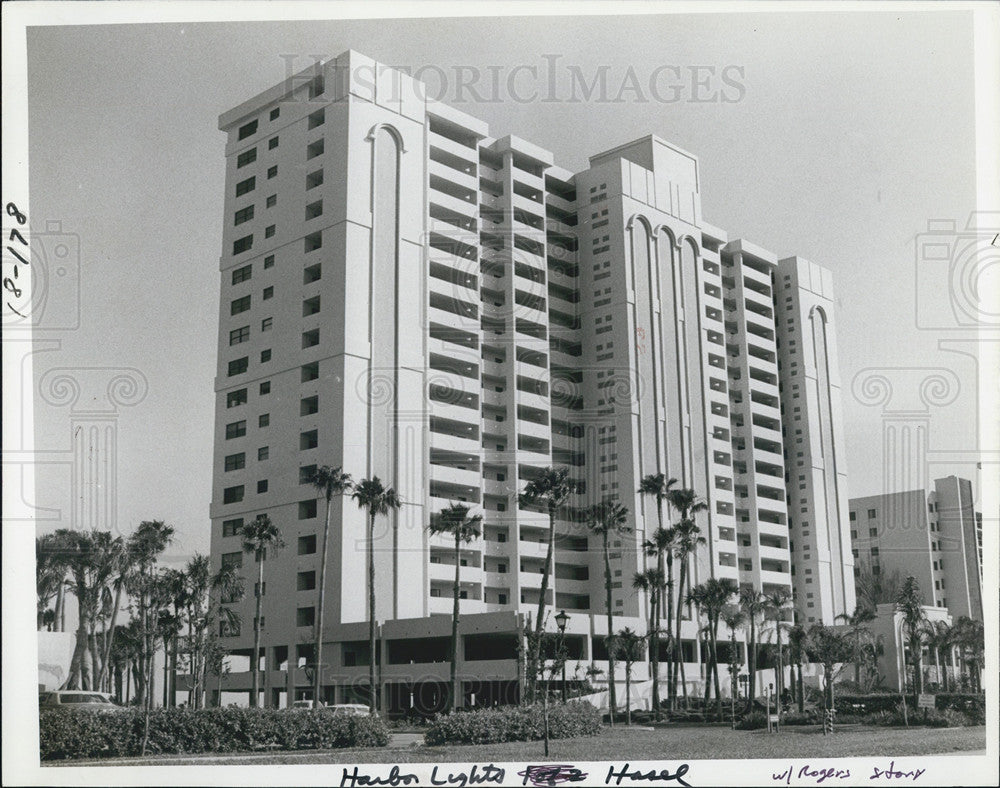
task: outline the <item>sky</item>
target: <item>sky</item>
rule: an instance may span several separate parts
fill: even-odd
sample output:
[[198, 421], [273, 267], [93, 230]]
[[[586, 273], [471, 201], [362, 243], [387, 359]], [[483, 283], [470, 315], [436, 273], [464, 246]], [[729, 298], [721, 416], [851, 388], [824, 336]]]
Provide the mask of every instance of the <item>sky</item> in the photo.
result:
[[[158, 24], [29, 28], [27, 40], [31, 228], [69, 235], [71, 276], [52, 282], [54, 296], [79, 306], [79, 318], [35, 345], [35, 392], [50, 369], [71, 368], [79, 378], [117, 367], [140, 371], [146, 395], [116, 412], [117, 530], [127, 534], [143, 519], [163, 519], [178, 529], [170, 556], [177, 560], [209, 547], [213, 409], [226, 137], [216, 128], [218, 115], [314, 62], [352, 48], [385, 63], [421, 71], [444, 100], [488, 122], [495, 138], [512, 133], [551, 151], [566, 170], [585, 169], [586, 157], [652, 132], [699, 156], [704, 220], [783, 256], [796, 254], [831, 269], [837, 294], [836, 319], [850, 497], [877, 494], [884, 486], [883, 407], [864, 402], [868, 388], [851, 385], [878, 370], [894, 387], [888, 407], [927, 412], [930, 479], [954, 473], [975, 480], [976, 359], [938, 346], [943, 338], [967, 336], [945, 329], [949, 283], [943, 268], [919, 268], [914, 243], [931, 221], [953, 221], [961, 229], [976, 206], [972, 16], [966, 11], [894, 13], [761, 13], [534, 18]], [[71, 406], [54, 404], [51, 397], [35, 397], [35, 447], [55, 459], [37, 463], [34, 504], [45, 512], [43, 529], [71, 524], [67, 454], [74, 425]], [[609, 89], [586, 97], [572, 91], [574, 69], [589, 83], [603, 72]], [[937, 373], [948, 391], [929, 406], [919, 397], [920, 381]]]

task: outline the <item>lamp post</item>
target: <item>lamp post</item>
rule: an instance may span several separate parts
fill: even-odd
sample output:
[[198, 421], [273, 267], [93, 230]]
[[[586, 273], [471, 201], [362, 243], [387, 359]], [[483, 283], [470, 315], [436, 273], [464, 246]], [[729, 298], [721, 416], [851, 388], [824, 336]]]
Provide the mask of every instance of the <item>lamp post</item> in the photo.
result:
[[554, 617], [560, 634], [560, 641], [559, 645], [562, 662], [562, 702], [564, 705], [567, 701], [566, 672], [566, 660], [567, 656], [564, 649], [564, 636], [566, 627], [569, 617], [564, 610], [560, 610], [560, 612]]

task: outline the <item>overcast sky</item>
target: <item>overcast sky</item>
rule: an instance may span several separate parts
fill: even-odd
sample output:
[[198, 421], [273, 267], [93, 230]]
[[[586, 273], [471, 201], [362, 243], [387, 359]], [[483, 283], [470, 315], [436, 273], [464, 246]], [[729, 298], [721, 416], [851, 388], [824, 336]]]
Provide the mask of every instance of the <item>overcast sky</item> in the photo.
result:
[[[120, 530], [127, 532], [142, 519], [165, 519], [178, 529], [175, 557], [208, 550], [215, 362], [224, 177], [224, 135], [217, 130], [217, 116], [314, 61], [352, 48], [386, 63], [419, 70], [445, 99], [488, 122], [495, 137], [512, 133], [553, 151], [560, 167], [585, 169], [587, 156], [652, 132], [699, 156], [704, 220], [786, 257], [795, 253], [834, 271], [850, 496], [877, 494], [882, 488], [881, 409], [857, 402], [850, 385], [859, 371], [871, 368], [942, 368], [953, 371], [960, 390], [949, 405], [933, 409], [929, 445], [933, 451], [975, 450], [975, 360], [937, 347], [943, 332], [917, 328], [914, 241], [931, 220], [953, 220], [962, 228], [976, 205], [972, 17], [966, 12], [735, 14], [495, 19], [166, 24], [32, 28], [28, 36], [30, 199], [33, 228], [53, 219], [79, 238], [81, 326], [59, 336], [60, 347], [35, 356], [36, 379], [53, 367], [136, 367], [148, 380], [148, 396], [119, 415], [117, 479]], [[36, 449], [63, 450], [70, 442], [69, 409], [36, 404]], [[63, 467], [37, 467], [37, 505], [68, 511], [68, 478]], [[608, 87], [585, 100], [571, 91], [574, 68], [590, 83], [602, 70]], [[929, 474], [974, 476], [974, 466], [938, 462]], [[455, 66], [474, 90], [460, 90]]]

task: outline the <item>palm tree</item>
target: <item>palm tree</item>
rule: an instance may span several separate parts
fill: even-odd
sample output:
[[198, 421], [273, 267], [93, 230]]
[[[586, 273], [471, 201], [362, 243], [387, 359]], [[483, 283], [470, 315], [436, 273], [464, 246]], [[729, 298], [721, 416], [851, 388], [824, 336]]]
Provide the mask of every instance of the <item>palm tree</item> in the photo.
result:
[[[610, 561], [609, 536], [623, 534], [632, 530], [628, 523], [628, 508], [610, 498], [606, 498], [600, 503], [592, 506], [588, 514], [589, 529], [593, 534], [601, 537], [602, 541], [605, 570], [605, 581], [608, 640], [613, 636], [612, 574]], [[609, 641], [607, 642], [608, 662], [610, 724], [614, 725], [614, 714], [616, 707], [615, 667], [614, 652]]]
[[367, 509], [369, 522], [367, 546], [368, 558], [369, 647], [370, 651], [369, 664], [369, 711], [372, 716], [377, 715], [377, 705], [380, 689], [376, 680], [376, 603], [374, 549], [374, 532], [376, 517], [380, 515], [386, 515], [400, 508], [403, 502], [392, 487], [385, 487], [377, 475], [356, 484], [351, 496], [357, 503], [360, 508]]
[[948, 692], [947, 676], [942, 670], [942, 664], [941, 655], [943, 651], [946, 655], [951, 647], [953, 634], [951, 625], [942, 620], [931, 621], [925, 620], [922, 627], [922, 634], [924, 641], [934, 656], [938, 683], [943, 683], [942, 692]]
[[[66, 566], [59, 552], [56, 535], [51, 533], [36, 538], [36, 582], [37, 604], [37, 626], [40, 631], [45, 625], [50, 602], [54, 599], [58, 608], [66, 574]], [[52, 620], [57, 623], [59, 616], [59, 611], [52, 610]]]
[[242, 539], [242, 548], [245, 553], [253, 554], [258, 568], [255, 592], [255, 611], [253, 648], [250, 664], [252, 675], [252, 685], [250, 701], [251, 707], [256, 708], [259, 704], [259, 685], [260, 671], [259, 667], [260, 645], [260, 638], [262, 626], [262, 599], [264, 591], [264, 564], [266, 560], [268, 548], [277, 549], [284, 546], [280, 530], [265, 513], [243, 524], [240, 532]]
[[[686, 488], [670, 490], [668, 498], [671, 504], [680, 514], [680, 519], [675, 527], [676, 537], [675, 555], [680, 562], [680, 574], [678, 588], [678, 602], [676, 614], [676, 627], [674, 644], [676, 662], [682, 684], [685, 701], [687, 704], [687, 691], [681, 637], [682, 615], [683, 611], [680, 602], [686, 592], [685, 585], [690, 586], [688, 571], [690, 560], [696, 555], [698, 546], [706, 544], [705, 538], [700, 535], [700, 530], [693, 519], [694, 515], [708, 508], [705, 501], [698, 498], [694, 490]], [[676, 672], [671, 685], [672, 698], [676, 699]]]
[[785, 613], [792, 599], [790, 591], [786, 588], [781, 587], [764, 596], [767, 607], [766, 614], [773, 622], [777, 645], [777, 680], [775, 689], [777, 693], [779, 722], [781, 713], [781, 699], [785, 685], [784, 680], [782, 653], [782, 643], [781, 632], [784, 621]]
[[955, 631], [954, 640], [959, 649], [960, 660], [962, 664], [963, 683], [970, 682], [972, 690], [976, 692], [981, 692], [980, 672], [983, 666], [985, 650], [984, 645], [984, 632], [983, 623], [966, 616], [960, 616], [953, 625]]
[[117, 617], [120, 609], [122, 595], [128, 584], [131, 573], [136, 569], [133, 555], [129, 549], [127, 543], [121, 537], [117, 537], [112, 543], [112, 549], [108, 557], [114, 577], [112, 585], [114, 589], [114, 601], [109, 625], [107, 629], [104, 652], [97, 685], [101, 686], [109, 668], [110, 657], [116, 630]]
[[747, 618], [739, 606], [730, 604], [725, 607], [722, 612], [722, 620], [730, 631], [730, 655], [729, 666], [731, 677], [731, 696], [734, 703], [738, 693], [738, 672], [740, 663], [738, 657], [738, 649], [736, 635], [737, 630], [743, 626]]
[[130, 573], [126, 581], [126, 589], [134, 602], [141, 632], [140, 669], [137, 679], [137, 703], [152, 709], [153, 658], [155, 649], [155, 611], [157, 607], [156, 586], [153, 568], [158, 557], [172, 541], [174, 528], [161, 520], [143, 521], [127, 539], [127, 548], [135, 571]]
[[[565, 503], [576, 487], [575, 483], [570, 477], [568, 468], [547, 467], [527, 484], [523, 492], [519, 494], [519, 507], [530, 508], [542, 506], [547, 510], [549, 521], [548, 543], [535, 622], [535, 636], [529, 643], [528, 666], [529, 696], [533, 698], [539, 670], [540, 646], [545, 620], [546, 598], [554, 554], [555, 519], [558, 509]], [[613, 676], [608, 679], [613, 682]]]
[[318, 589], [317, 614], [315, 625], [314, 659], [316, 664], [314, 676], [313, 698], [317, 707], [321, 700], [322, 676], [322, 650], [325, 612], [325, 594], [332, 501], [334, 496], [342, 496], [351, 490], [353, 483], [351, 476], [343, 472], [340, 466], [334, 468], [324, 465], [313, 470], [307, 480], [325, 500], [326, 507]]
[[659, 697], [659, 641], [660, 627], [657, 618], [660, 602], [660, 594], [663, 589], [663, 574], [661, 570], [654, 568], [635, 573], [633, 580], [633, 588], [647, 593], [650, 599], [649, 612], [648, 635], [650, 646], [650, 663], [653, 681], [652, 688], [652, 698], [655, 718], [659, 721], [661, 713]]
[[922, 692], [922, 637], [923, 623], [926, 618], [923, 605], [923, 598], [916, 580], [913, 576], [908, 576], [896, 596], [896, 611], [902, 614], [902, 624], [906, 644], [913, 667], [914, 673], [913, 687], [914, 695], [914, 707], [916, 707], [917, 700], [916, 696]]
[[834, 684], [835, 680], [834, 665], [848, 662], [853, 656], [853, 645], [849, 639], [833, 628], [815, 624], [808, 631], [809, 650], [814, 660], [824, 664], [824, 684], [826, 703], [825, 709], [834, 709]]
[[[723, 715], [718, 666], [718, 630], [720, 621], [732, 597], [738, 593], [738, 586], [733, 580], [727, 579], [710, 578], [695, 588], [701, 588], [700, 600], [702, 609], [707, 617], [709, 642], [709, 666], [712, 672], [717, 705], [717, 712], [720, 723]], [[706, 702], [709, 695], [706, 688]], [[706, 674], [706, 686], [709, 681]]]
[[626, 626], [621, 630], [614, 639], [614, 648], [625, 662], [626, 680], [626, 724], [631, 726], [631, 683], [632, 667], [635, 662], [644, 659], [644, 638]]
[[458, 624], [460, 612], [460, 585], [461, 545], [464, 541], [467, 545], [480, 536], [480, 528], [483, 517], [478, 514], [469, 517], [470, 507], [460, 503], [453, 503], [431, 521], [430, 530], [432, 534], [451, 534], [455, 539], [455, 577], [453, 589], [453, 615], [451, 641], [450, 709], [455, 710], [458, 706], [461, 695], [461, 690], [458, 678]]
[[[643, 545], [646, 555], [657, 559], [657, 570], [662, 579], [656, 597], [656, 605], [655, 614], [657, 642], [655, 649], [651, 646], [657, 665], [659, 661], [659, 648], [660, 622], [665, 619], [668, 625], [664, 631], [666, 636], [668, 652], [673, 654], [671, 627], [673, 620], [673, 593], [674, 589], [673, 558], [676, 546], [677, 530], [672, 526], [665, 528], [661, 525], [654, 532], [651, 539], [646, 540]], [[653, 695], [656, 719], [660, 719], [659, 696], [659, 678], [658, 673], [654, 674]], [[668, 663], [668, 692], [673, 698], [673, 679], [674, 663], [671, 659]], [[658, 498], [658, 515], [662, 509]], [[664, 614], [664, 600], [666, 600], [666, 613]]]
[[797, 672], [797, 677], [793, 678], [797, 698], [799, 713], [804, 712], [804, 690], [802, 672], [802, 663], [805, 659], [808, 643], [807, 632], [805, 628], [798, 624], [794, 624], [788, 629], [789, 651], [789, 662]]
[[756, 698], [757, 641], [757, 621], [767, 608], [767, 604], [763, 593], [749, 586], [744, 586], [740, 592], [740, 604], [746, 616], [749, 627], [748, 655], [749, 690], [748, 705], [752, 705]]
[[[670, 504], [669, 497], [674, 486], [679, 481], [674, 478], [667, 478], [663, 472], [644, 476], [637, 491], [640, 495], [648, 495], [654, 497], [657, 513], [657, 528], [651, 539], [646, 542], [647, 549], [651, 549], [657, 559], [657, 568], [663, 576], [665, 569], [664, 562], [665, 554], [671, 565], [670, 570], [667, 574], [668, 579], [672, 581], [672, 556], [673, 538], [672, 529], [664, 528], [663, 515], [663, 508], [664, 502]], [[658, 623], [663, 617], [663, 611], [658, 608], [656, 612]], [[670, 622], [672, 611], [668, 608], [666, 618]], [[662, 605], [663, 596], [662, 592], [656, 596]], [[654, 684], [654, 691], [658, 688]]]
[[879, 604], [890, 603], [895, 603], [897, 594], [903, 583], [903, 579], [898, 570], [894, 569], [887, 571], [883, 568], [876, 574], [871, 565], [860, 559], [856, 564], [855, 586], [857, 594], [857, 605], [874, 612]]
[[871, 632], [865, 625], [876, 619], [875, 611], [858, 603], [853, 614], [841, 613], [836, 616], [834, 620], [843, 621], [847, 624], [855, 647], [856, 657], [854, 661], [855, 671], [855, 684], [860, 686], [860, 676], [862, 641], [868, 641], [871, 637]]

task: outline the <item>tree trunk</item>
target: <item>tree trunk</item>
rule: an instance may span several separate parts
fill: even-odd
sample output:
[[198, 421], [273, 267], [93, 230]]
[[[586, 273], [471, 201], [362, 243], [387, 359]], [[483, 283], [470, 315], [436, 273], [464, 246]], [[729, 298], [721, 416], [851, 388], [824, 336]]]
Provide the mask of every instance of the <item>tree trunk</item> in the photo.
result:
[[452, 711], [456, 710], [460, 704], [461, 694], [458, 677], [458, 624], [460, 612], [460, 533], [456, 526], [455, 539], [455, 571], [452, 630], [451, 635], [451, 679], [450, 683], [451, 697], [450, 707]]
[[650, 643], [650, 665], [653, 676], [652, 691], [652, 701], [655, 721], [659, 721], [661, 717], [659, 687], [659, 619], [661, 604], [661, 597], [662, 589], [655, 589], [651, 603], [652, 609], [650, 619], [651, 624]]
[[314, 649], [315, 670], [313, 692], [314, 706], [318, 707], [321, 701], [322, 685], [322, 648], [325, 608], [325, 595], [331, 510], [331, 498], [327, 495], [326, 504], [326, 514], [323, 538], [317, 608], [316, 633]]
[[750, 639], [748, 655], [749, 690], [748, 707], [752, 706], [756, 697], [756, 630], [753, 616], [751, 613], [750, 622]]
[[378, 690], [376, 686], [376, 607], [374, 549], [375, 512], [371, 510], [370, 516], [368, 544], [369, 628], [369, 645], [370, 649], [369, 662], [369, 713], [373, 716], [377, 715]]
[[[687, 564], [686, 559], [681, 562], [679, 581], [676, 616], [675, 651], [678, 671], [686, 707], [687, 707], [687, 689], [681, 633], [683, 607], [682, 600], [687, 571]], [[675, 673], [673, 684], [676, 684], [677, 673]], [[676, 700], [676, 688], [674, 691]]]
[[798, 701], [798, 708], [800, 713], [804, 713], [804, 684], [802, 674], [802, 666], [800, 661], [797, 665]]
[[541, 640], [544, 627], [544, 617], [549, 579], [549, 575], [552, 570], [552, 565], [554, 553], [554, 534], [555, 510], [550, 504], [549, 509], [549, 530], [547, 551], [545, 561], [535, 624], [535, 642], [530, 653], [529, 668], [530, 672], [529, 685], [532, 702], [535, 694], [534, 689], [537, 684], [540, 666]]
[[608, 535], [606, 531], [603, 535], [603, 546], [605, 569], [605, 579], [608, 637], [607, 642], [608, 658], [609, 724], [614, 727], [614, 718], [616, 707], [615, 666], [613, 642], [614, 635], [613, 624], [612, 585]]
[[717, 710], [719, 723], [723, 721], [723, 716], [722, 695], [721, 697], [718, 663], [718, 646], [717, 637], [718, 619], [717, 617], [712, 620], [711, 641], [711, 653], [713, 674], [715, 693], [717, 701]]
[[117, 619], [120, 607], [120, 603], [123, 583], [119, 581], [116, 585], [114, 603], [102, 663], [99, 681], [103, 681], [105, 675], [108, 667], [114, 638]]
[[[667, 609], [666, 614], [667, 628], [668, 632], [671, 624], [674, 620], [673, 600], [674, 590], [673, 553], [669, 550], [666, 556], [667, 582], [665, 591], [666, 595]], [[674, 648], [669, 650], [674, 657], [668, 661], [668, 700], [671, 711], [676, 709], [676, 680], [678, 651], [677, 650], [679, 641], [674, 640]]]
[[258, 575], [256, 591], [253, 649], [250, 662], [250, 667], [252, 674], [252, 685], [250, 701], [251, 708], [257, 708], [259, 704], [259, 694], [260, 672], [259, 668], [261, 620], [263, 587], [264, 551], [258, 551], [256, 556], [258, 564]]
[[631, 684], [631, 672], [632, 664], [630, 660], [626, 660], [626, 713], [627, 725], [631, 726], [631, 696], [630, 692]]

